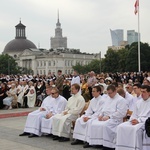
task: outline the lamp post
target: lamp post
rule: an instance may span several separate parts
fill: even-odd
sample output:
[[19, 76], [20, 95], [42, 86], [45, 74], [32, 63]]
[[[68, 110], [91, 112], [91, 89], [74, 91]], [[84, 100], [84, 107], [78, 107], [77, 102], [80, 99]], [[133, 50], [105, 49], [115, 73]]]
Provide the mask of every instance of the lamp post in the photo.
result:
[[10, 73], [10, 66], [9, 57], [7, 61], [8, 61], [8, 76]]
[[101, 50], [99, 53], [100, 65], [100, 74], [101, 72]]

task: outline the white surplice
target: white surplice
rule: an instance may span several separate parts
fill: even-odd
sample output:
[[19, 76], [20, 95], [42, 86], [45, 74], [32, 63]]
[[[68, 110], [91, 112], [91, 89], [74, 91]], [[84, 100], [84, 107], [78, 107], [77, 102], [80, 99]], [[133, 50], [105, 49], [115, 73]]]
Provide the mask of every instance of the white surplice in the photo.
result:
[[[143, 100], [139, 100], [136, 104], [130, 119], [129, 121], [121, 124], [117, 127], [117, 133], [116, 146], [116, 150], [142, 150], [142, 140], [144, 128], [145, 121], [149, 116], [150, 118], [150, 98], [145, 101]], [[137, 119], [139, 123], [135, 125], [132, 125], [130, 121], [134, 119]]]
[[129, 110], [133, 111], [135, 106], [138, 101], [142, 99], [141, 95], [139, 96], [133, 96], [133, 99], [134, 100], [130, 101]]
[[[37, 135], [40, 136], [41, 134], [41, 120], [44, 116], [45, 117], [46, 114], [52, 110], [53, 110], [53, 102], [55, 99], [50, 96], [47, 96], [44, 100], [41, 106], [38, 110], [32, 111], [34, 112], [29, 113], [27, 118], [24, 130], [24, 132], [32, 133]], [[45, 108], [45, 111], [40, 111], [40, 108]]]
[[60, 114], [63, 110], [64, 112], [65, 106], [66, 108], [67, 101], [63, 96], [59, 95], [59, 97], [58, 97], [53, 101], [52, 105], [53, 107], [51, 111], [50, 112], [54, 115], [50, 118], [48, 119], [44, 118], [46, 117], [42, 118], [41, 129], [41, 131], [42, 133], [46, 133], [51, 134], [52, 130], [52, 126], [53, 116], [57, 115], [55, 114]]
[[127, 103], [128, 109], [131, 110], [132, 110], [133, 104], [133, 97], [134, 99], [133, 95], [132, 95], [126, 91], [125, 94], [125, 99]]
[[52, 130], [52, 134], [55, 135], [62, 137], [64, 137], [69, 138], [70, 136], [71, 131], [71, 127], [72, 121], [75, 121], [76, 120], [83, 109], [85, 105], [85, 101], [83, 97], [78, 93], [76, 94], [71, 96], [68, 100], [67, 105], [64, 111], [66, 111], [69, 113], [65, 115], [62, 114], [64, 113], [58, 114], [57, 114], [53, 117]]
[[111, 118], [106, 121], [100, 121], [97, 119], [92, 121], [89, 128], [90, 128], [90, 132], [88, 141], [87, 142], [91, 145], [102, 145], [106, 147], [114, 148], [115, 146], [116, 128], [119, 124], [123, 122], [123, 118], [126, 114], [127, 110], [127, 105], [124, 98], [122, 97], [118, 94], [117, 94], [112, 98], [109, 97], [109, 95], [105, 101], [106, 101], [102, 110], [100, 114], [98, 115], [103, 116], [108, 116]]
[[143, 150], [150, 150], [150, 136], [149, 138], [144, 130], [143, 135], [143, 144], [142, 142], [143, 146]]
[[[97, 98], [94, 97], [90, 102], [90, 103], [87, 110], [86, 111], [85, 115], [82, 116], [76, 120], [75, 126], [73, 134], [73, 138], [76, 139], [77, 139], [84, 141], [88, 141], [85, 139], [89, 137], [87, 137], [88, 129], [88, 124], [90, 124], [90, 122], [94, 119], [98, 117], [98, 114], [100, 110], [101, 112], [104, 103], [105, 101], [100, 94]], [[91, 118], [86, 122], [83, 121], [83, 117], [85, 117], [85, 116], [89, 118]]]

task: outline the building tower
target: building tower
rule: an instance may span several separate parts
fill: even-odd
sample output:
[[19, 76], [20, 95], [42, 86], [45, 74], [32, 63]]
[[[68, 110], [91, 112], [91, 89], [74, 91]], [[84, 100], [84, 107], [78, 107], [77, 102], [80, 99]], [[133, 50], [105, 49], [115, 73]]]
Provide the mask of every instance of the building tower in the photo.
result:
[[33, 48], [33, 49], [37, 49], [37, 48], [34, 43], [26, 38], [26, 34], [25, 30], [26, 26], [21, 23], [21, 19], [19, 23], [19, 24], [15, 26], [16, 30], [16, 34], [15, 39], [14, 39], [7, 43], [4, 49], [3, 54], [9, 54], [11, 56], [16, 58], [21, 53], [26, 49]]
[[112, 46], [120, 46], [120, 45], [123, 40], [123, 30], [121, 29], [112, 30], [110, 29], [111, 36], [112, 42]]
[[127, 40], [129, 45], [130, 45], [134, 42], [138, 42], [138, 33], [134, 31], [136, 30], [127, 30]]
[[55, 33], [55, 37], [51, 37], [51, 48], [54, 49], [63, 48], [67, 48], [67, 37], [63, 37], [62, 34], [61, 23], [59, 21], [59, 10], [58, 12], [58, 19], [56, 25]]

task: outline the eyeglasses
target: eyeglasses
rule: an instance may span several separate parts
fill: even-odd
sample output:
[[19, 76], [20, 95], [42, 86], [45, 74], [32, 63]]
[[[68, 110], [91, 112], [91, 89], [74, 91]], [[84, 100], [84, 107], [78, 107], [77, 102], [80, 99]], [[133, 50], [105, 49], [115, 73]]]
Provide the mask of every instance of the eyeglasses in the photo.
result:
[[52, 95], [56, 94], [56, 91], [55, 93], [51, 93]]

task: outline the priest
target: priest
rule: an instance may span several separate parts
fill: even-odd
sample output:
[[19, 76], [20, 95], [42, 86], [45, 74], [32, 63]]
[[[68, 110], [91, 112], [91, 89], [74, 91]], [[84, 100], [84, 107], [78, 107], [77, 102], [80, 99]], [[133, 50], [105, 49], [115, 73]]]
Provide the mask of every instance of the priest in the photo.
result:
[[127, 105], [125, 99], [117, 93], [116, 88], [114, 85], [109, 85], [107, 88], [107, 92], [108, 96], [105, 100], [105, 103], [103, 108], [98, 117], [98, 119], [92, 121], [92, 122], [89, 127], [91, 132], [90, 131], [89, 137], [87, 142], [91, 145], [101, 145], [105, 148], [102, 149], [106, 150], [115, 149], [115, 145], [116, 129], [119, 124], [123, 122], [123, 118], [126, 114], [127, 110]]
[[66, 100], [65, 98], [61, 96], [58, 102], [56, 102], [56, 99], [52, 96], [51, 95], [52, 92], [58, 93], [59, 92], [57, 88], [52, 88], [52, 87], [48, 85], [46, 88], [46, 92], [48, 96], [45, 98], [40, 108], [37, 110], [30, 113], [29, 114], [27, 118], [24, 130], [24, 133], [23, 133], [18, 136], [23, 136], [28, 135], [29, 138], [41, 136], [42, 135], [41, 128], [41, 121], [44, 116], [45, 118], [47, 114], [51, 112], [53, 112], [57, 109], [59, 110], [60, 108], [60, 112], [65, 109], [66, 104]]
[[[87, 141], [88, 135], [88, 127], [92, 120], [96, 119], [98, 116], [99, 111], [101, 111], [104, 103], [105, 102], [101, 95], [101, 91], [102, 91], [100, 86], [99, 85], [92, 87], [92, 92], [93, 98], [90, 102], [88, 109], [87, 108], [86, 113], [76, 120], [75, 126], [73, 134], [73, 138], [76, 140], [72, 142], [71, 145], [76, 145], [82, 143], [84, 142], [82, 141]], [[86, 148], [90, 147], [89, 143], [85, 142], [84, 146], [82, 147]]]
[[59, 142], [69, 141], [70, 139], [71, 129], [72, 121], [75, 121], [78, 117], [83, 109], [85, 105], [85, 101], [84, 99], [79, 92], [80, 90], [80, 85], [75, 83], [71, 87], [72, 96], [68, 99], [67, 105], [64, 111], [60, 114], [56, 114], [53, 118], [52, 129], [52, 133], [54, 136], [54, 140], [59, 140]]
[[[146, 150], [146, 148], [149, 144], [147, 143], [146, 145], [146, 141], [145, 137], [147, 136], [143, 136], [144, 127], [146, 119], [149, 117], [150, 117], [150, 86], [146, 85], [142, 85], [141, 90], [141, 95], [142, 99], [136, 102], [134, 109], [129, 121], [121, 124], [117, 127], [117, 133], [116, 146], [116, 150], [143, 150], [145, 147], [145, 150]], [[143, 139], [144, 137], [144, 148], [142, 147]]]

